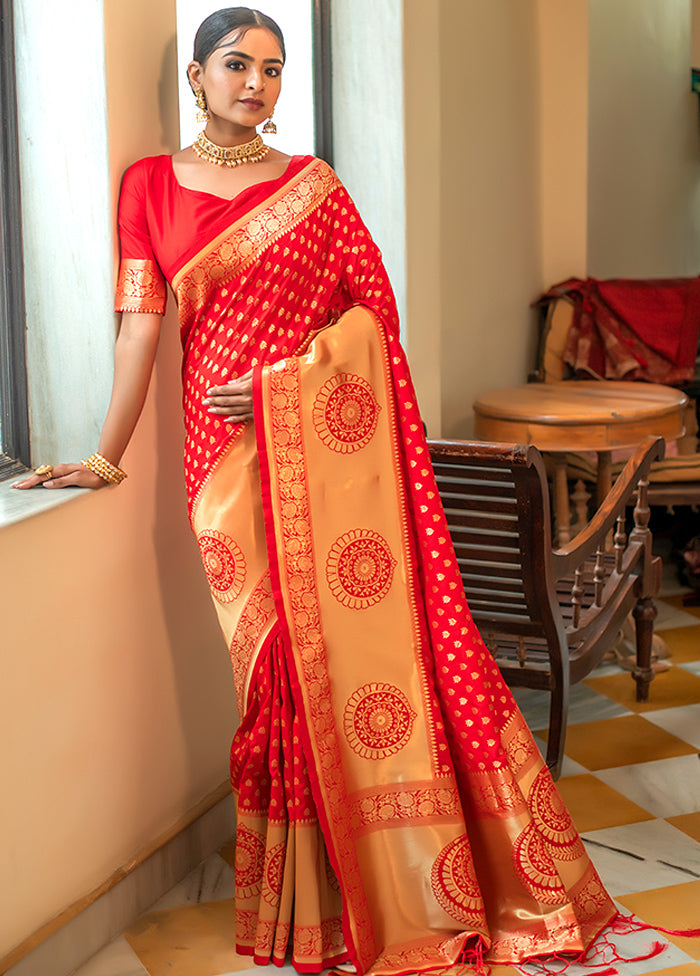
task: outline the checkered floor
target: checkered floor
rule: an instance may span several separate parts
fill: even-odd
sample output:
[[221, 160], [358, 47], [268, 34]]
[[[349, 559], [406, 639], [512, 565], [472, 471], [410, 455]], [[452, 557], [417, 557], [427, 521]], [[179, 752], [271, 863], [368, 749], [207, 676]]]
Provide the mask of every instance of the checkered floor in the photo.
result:
[[[598, 668], [592, 677], [572, 689], [565, 763], [559, 786], [591, 856], [609, 890], [623, 911], [666, 929], [700, 928], [700, 609], [685, 609], [680, 592], [667, 592], [658, 605], [657, 630], [669, 646], [671, 666], [653, 680], [650, 703], [640, 705], [634, 701], [635, 686], [630, 674], [611, 664]], [[204, 863], [123, 935], [77, 972], [76, 976], [215, 976], [251, 970], [250, 958], [237, 956], [230, 941], [233, 911], [232, 852], [230, 846]], [[661, 955], [638, 963], [611, 963], [622, 976], [655, 973], [659, 976], [700, 976], [700, 940], [663, 936], [647, 931], [615, 939], [621, 956], [629, 958], [642, 954], [655, 939], [669, 944]], [[548, 716], [548, 696], [529, 690], [516, 691], [521, 708], [542, 747]], [[591, 976], [596, 971], [572, 965], [566, 976]], [[512, 967], [493, 967], [492, 976], [516, 974]]]

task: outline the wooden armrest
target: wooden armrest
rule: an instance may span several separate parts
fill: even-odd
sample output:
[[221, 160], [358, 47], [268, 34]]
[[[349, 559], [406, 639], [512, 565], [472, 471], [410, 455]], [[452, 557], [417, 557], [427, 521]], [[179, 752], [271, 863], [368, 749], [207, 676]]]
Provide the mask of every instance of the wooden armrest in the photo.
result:
[[432, 462], [438, 464], [442, 461], [447, 464], [462, 459], [469, 465], [469, 459], [474, 459], [477, 465], [482, 464], [489, 465], [492, 460], [496, 466], [506, 465], [519, 469], [532, 469], [546, 486], [547, 478], [542, 456], [537, 447], [510, 443], [461, 440], [438, 440], [428, 439], [427, 442]]
[[510, 462], [516, 460], [521, 463], [530, 463], [533, 456], [538, 453], [535, 449], [523, 445], [464, 440], [454, 440], [428, 439], [427, 443], [432, 457], [489, 457]]
[[637, 448], [626, 464], [612, 488], [591, 521], [565, 546], [553, 551], [552, 562], [555, 579], [569, 575], [583, 560], [586, 556], [594, 553], [599, 546], [603, 546], [607, 535], [614, 527], [616, 522], [636, 488], [640, 480], [647, 478], [652, 462], [664, 457], [665, 443], [663, 439], [648, 436]]

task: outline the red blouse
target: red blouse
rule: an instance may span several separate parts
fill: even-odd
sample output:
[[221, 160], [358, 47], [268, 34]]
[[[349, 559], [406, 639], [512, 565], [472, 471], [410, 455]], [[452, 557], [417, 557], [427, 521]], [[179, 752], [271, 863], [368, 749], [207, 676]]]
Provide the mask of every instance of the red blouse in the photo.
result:
[[126, 170], [121, 189], [118, 215], [121, 256], [115, 308], [116, 312], [127, 311], [164, 313], [166, 305], [165, 281], [172, 282], [174, 275], [213, 238], [224, 230], [235, 220], [300, 171], [313, 158], [308, 156], [293, 156], [282, 176], [247, 187], [231, 200], [206, 192], [183, 187], [175, 177], [171, 155], [160, 155], [141, 159]]

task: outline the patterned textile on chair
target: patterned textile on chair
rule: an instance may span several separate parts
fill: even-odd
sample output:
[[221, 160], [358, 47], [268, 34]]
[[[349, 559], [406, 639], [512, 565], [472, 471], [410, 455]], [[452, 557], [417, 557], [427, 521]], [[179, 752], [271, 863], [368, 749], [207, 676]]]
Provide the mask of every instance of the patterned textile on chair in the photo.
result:
[[607, 280], [571, 278], [554, 286], [538, 299], [536, 305], [545, 306], [558, 299], [565, 298], [573, 305], [573, 313], [562, 358], [575, 374], [584, 378], [645, 380], [668, 385], [681, 385], [693, 379], [700, 331], [700, 277], [667, 279], [613, 279]]

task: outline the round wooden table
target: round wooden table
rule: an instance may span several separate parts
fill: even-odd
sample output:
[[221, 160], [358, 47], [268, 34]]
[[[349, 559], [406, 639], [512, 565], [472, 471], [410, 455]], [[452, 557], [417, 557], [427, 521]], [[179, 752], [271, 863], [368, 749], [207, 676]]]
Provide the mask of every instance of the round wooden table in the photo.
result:
[[598, 456], [598, 501], [605, 497], [611, 486], [612, 449], [632, 449], [649, 433], [671, 441], [683, 435], [683, 417], [688, 398], [680, 391], [666, 386], [637, 382], [569, 380], [557, 383], [533, 383], [491, 391], [479, 397], [474, 404], [476, 439], [535, 445], [540, 450], [552, 453], [555, 465], [554, 482], [554, 506], [558, 543], [563, 546], [570, 538], [570, 516], [565, 453], [573, 451], [595, 451]]

